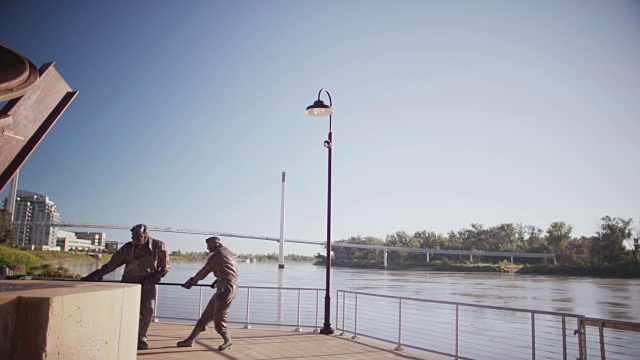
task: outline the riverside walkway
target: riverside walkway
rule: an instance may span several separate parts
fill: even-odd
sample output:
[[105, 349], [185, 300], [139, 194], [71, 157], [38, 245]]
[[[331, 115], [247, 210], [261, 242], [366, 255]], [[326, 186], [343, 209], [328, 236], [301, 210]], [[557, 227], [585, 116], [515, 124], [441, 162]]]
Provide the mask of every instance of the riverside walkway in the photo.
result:
[[328, 335], [315, 334], [309, 331], [297, 332], [289, 330], [230, 328], [230, 334], [233, 341], [233, 349], [221, 352], [216, 349], [223, 341], [212, 327], [199, 336], [193, 347], [182, 348], [176, 347], [176, 342], [188, 337], [194, 325], [163, 322], [151, 323], [148, 334], [149, 349], [137, 353], [138, 359], [169, 360], [186, 359], [190, 360], [209, 359], [249, 359], [253, 360], [268, 359], [328, 359], [337, 360], [356, 359], [402, 359], [435, 360], [435, 358], [406, 351], [395, 351], [391, 345], [381, 345], [359, 339], [353, 340], [350, 336]]

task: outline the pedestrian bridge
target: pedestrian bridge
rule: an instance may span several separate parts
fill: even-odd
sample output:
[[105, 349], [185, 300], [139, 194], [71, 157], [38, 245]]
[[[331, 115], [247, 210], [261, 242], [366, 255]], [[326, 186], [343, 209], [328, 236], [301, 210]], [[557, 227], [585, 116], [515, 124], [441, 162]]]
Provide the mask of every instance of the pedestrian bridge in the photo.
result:
[[[424, 253], [428, 263], [430, 254], [441, 254], [463, 256], [467, 256], [471, 262], [474, 256], [483, 256], [509, 258], [513, 264], [515, 258], [543, 258], [552, 259], [556, 264], [556, 258], [554, 254], [542, 253], [498, 252], [443, 249], [409, 248], [401, 247], [377, 246], [369, 245], [332, 242], [331, 247], [340, 247], [359, 248], [383, 251], [385, 268], [387, 264], [387, 252], [401, 252]], [[238, 238], [277, 242], [281, 241], [280, 237], [261, 235], [236, 233], [213, 230], [201, 230], [181, 228], [155, 226], [149, 225], [149, 231], [191, 234], [209, 236], [218, 236], [232, 238]], [[32, 222], [27, 224], [23, 223], [14, 222], [10, 225], [19, 226], [55, 226], [61, 228], [98, 229], [110, 229], [129, 230], [132, 225], [112, 224], [68, 222], [58, 223], [36, 223]], [[283, 238], [284, 243], [295, 243], [320, 246], [324, 246], [326, 242], [313, 240], [289, 238]], [[575, 255], [580, 259], [587, 257], [584, 255]]]

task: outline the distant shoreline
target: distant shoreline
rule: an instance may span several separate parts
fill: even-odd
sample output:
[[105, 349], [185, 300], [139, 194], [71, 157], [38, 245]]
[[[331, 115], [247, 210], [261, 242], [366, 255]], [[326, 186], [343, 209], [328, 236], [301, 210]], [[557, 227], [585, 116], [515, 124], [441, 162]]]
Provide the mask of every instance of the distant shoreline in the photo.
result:
[[[441, 262], [425, 264], [418, 264], [388, 265], [386, 269], [380, 263], [376, 266], [356, 264], [336, 263], [332, 261], [332, 267], [339, 267], [359, 269], [385, 270], [391, 271], [414, 271], [437, 272], [496, 273], [524, 275], [545, 275], [560, 276], [583, 277], [618, 278], [640, 278], [640, 266], [610, 265], [598, 267], [594, 266], [570, 265], [520, 265], [508, 263], [508, 264], [501, 263], [497, 264], [483, 263], [478, 264], [456, 263], [449, 262], [445, 263]], [[323, 262], [313, 264], [320, 266], [324, 266]]]
[[[428, 263], [389, 264], [385, 270], [381, 261], [364, 262], [360, 261], [332, 260], [332, 267], [379, 270], [400, 271], [466, 272], [481, 273], [497, 273], [527, 275], [545, 275], [583, 277], [621, 278], [640, 278], [640, 265], [608, 265], [599, 267], [584, 265], [552, 265], [548, 264], [534, 265], [519, 265], [506, 262], [473, 264], [469, 263], [435, 261]], [[94, 261], [109, 262], [111, 254], [102, 254], [102, 259], [95, 259], [95, 254], [75, 253], [67, 253], [44, 251], [26, 251], [0, 246], [0, 264], [4, 264], [13, 269], [17, 267], [25, 272], [31, 267], [47, 264], [59, 264], [66, 261]], [[193, 262], [202, 263], [206, 262], [206, 258], [198, 259], [170, 256], [170, 262]], [[312, 264], [318, 266], [324, 266], [324, 262], [304, 260], [289, 260], [285, 259], [285, 264]], [[278, 263], [278, 261], [268, 258], [255, 259], [260, 263]], [[246, 262], [245, 258], [239, 258], [236, 262]]]

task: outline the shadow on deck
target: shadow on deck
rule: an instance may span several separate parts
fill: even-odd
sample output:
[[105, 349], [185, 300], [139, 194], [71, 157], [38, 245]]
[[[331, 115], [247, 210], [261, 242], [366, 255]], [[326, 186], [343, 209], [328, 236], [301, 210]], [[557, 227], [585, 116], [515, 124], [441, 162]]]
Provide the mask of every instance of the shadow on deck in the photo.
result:
[[199, 336], [192, 348], [177, 348], [176, 343], [189, 335], [194, 325], [160, 322], [151, 324], [148, 334], [149, 349], [144, 351], [138, 351], [138, 359], [187, 359], [191, 360], [208, 359], [291, 359], [299, 358], [314, 359], [365, 359], [369, 360], [378, 359], [411, 359], [434, 360], [435, 358], [404, 351], [396, 351], [389, 345], [381, 345], [360, 339], [354, 340], [347, 336], [313, 334], [312, 332], [297, 332], [288, 330], [230, 328], [229, 332], [233, 342], [233, 349], [221, 352], [216, 349], [223, 341], [212, 327]]

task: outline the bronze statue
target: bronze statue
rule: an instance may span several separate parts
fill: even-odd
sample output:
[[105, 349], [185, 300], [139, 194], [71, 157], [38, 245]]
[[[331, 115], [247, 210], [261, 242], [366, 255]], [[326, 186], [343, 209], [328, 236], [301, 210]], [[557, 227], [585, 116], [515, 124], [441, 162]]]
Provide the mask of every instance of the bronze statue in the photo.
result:
[[156, 285], [170, 270], [169, 259], [164, 242], [151, 238], [148, 233], [148, 227], [142, 223], [131, 227], [132, 240], [116, 251], [109, 262], [81, 279], [85, 281], [101, 281], [104, 276], [124, 264], [125, 268], [121, 281], [127, 283], [137, 283], [142, 285], [140, 308], [140, 314], [138, 334], [138, 350], [148, 350], [148, 345], [146, 341], [147, 333], [155, 307]]
[[219, 237], [211, 237], [206, 239], [207, 249], [211, 254], [203, 268], [193, 277], [187, 280], [181, 287], [189, 289], [212, 272], [216, 278], [212, 287], [216, 285], [216, 291], [210, 300], [190, 335], [184, 340], [177, 343], [177, 347], [191, 347], [197, 336], [202, 332], [206, 330], [206, 325], [213, 320], [215, 329], [219, 333], [225, 342], [217, 348], [221, 351], [231, 349], [232, 342], [228, 334], [226, 323], [228, 314], [231, 304], [235, 297], [237, 292], [237, 272], [234, 260], [235, 256], [229, 249], [222, 245]]

